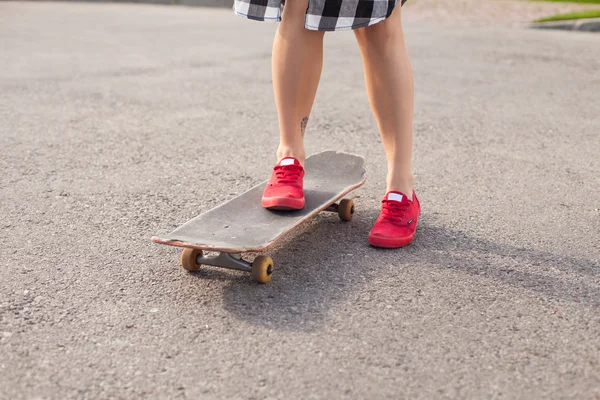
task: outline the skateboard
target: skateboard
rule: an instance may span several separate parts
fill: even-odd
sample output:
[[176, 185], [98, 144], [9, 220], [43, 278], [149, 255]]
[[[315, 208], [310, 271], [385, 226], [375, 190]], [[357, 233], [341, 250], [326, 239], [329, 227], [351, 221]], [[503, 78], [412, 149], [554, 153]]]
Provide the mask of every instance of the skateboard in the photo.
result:
[[[304, 190], [306, 202], [303, 210], [291, 211], [277, 211], [264, 209], [261, 204], [261, 198], [267, 180], [230, 200], [192, 219], [166, 235], [152, 237], [152, 242], [184, 248], [181, 258], [181, 266], [188, 271], [197, 271], [202, 264], [250, 272], [253, 278], [260, 283], [266, 283], [270, 281], [275, 265], [269, 256], [257, 255], [251, 263], [241, 257], [241, 253], [260, 253], [268, 249], [285, 235], [321, 211], [336, 212], [342, 221], [350, 221], [354, 213], [354, 200], [344, 199], [345, 195], [364, 184], [366, 180], [365, 161], [363, 157], [346, 153], [333, 151], [326, 151], [309, 156], [305, 162]], [[204, 251], [218, 253], [215, 255], [205, 255]]]

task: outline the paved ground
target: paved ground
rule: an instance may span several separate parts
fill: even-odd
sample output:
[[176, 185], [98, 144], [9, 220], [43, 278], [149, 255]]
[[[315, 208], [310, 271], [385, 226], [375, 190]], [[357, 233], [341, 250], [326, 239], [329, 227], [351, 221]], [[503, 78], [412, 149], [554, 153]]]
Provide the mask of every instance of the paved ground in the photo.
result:
[[416, 75], [415, 169], [424, 216], [414, 245], [399, 251], [372, 250], [365, 241], [383, 192], [384, 157], [364, 93], [360, 60], [351, 33], [328, 34], [325, 73], [307, 135], [309, 153], [336, 148], [367, 156], [370, 180], [358, 193], [356, 219], [348, 224], [323, 214], [269, 253], [278, 264], [271, 284], [255, 285], [246, 274], [209, 269], [189, 275], [178, 268], [178, 250], [150, 243], [151, 235], [164, 232], [261, 181], [268, 175], [277, 138], [269, 75], [269, 55], [274, 25], [246, 21], [225, 10], [153, 6], [43, 3], [0, 3], [0, 230], [0, 399], [138, 398], [270, 399], [313, 398], [600, 398], [600, 223], [598, 113], [600, 42], [595, 34], [494, 28], [475, 29], [407, 20], [406, 29]]

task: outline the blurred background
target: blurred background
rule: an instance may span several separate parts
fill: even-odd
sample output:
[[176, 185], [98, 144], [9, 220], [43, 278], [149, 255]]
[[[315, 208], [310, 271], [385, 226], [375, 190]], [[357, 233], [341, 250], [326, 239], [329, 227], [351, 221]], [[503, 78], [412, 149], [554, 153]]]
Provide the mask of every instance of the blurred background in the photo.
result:
[[[596, 18], [600, 17], [600, 0], [409, 0], [405, 6], [405, 16], [412, 19], [421, 20], [450, 21], [448, 22], [478, 25], [495, 25], [520, 24], [532, 22], [557, 21]], [[234, 0], [114, 0], [114, 2], [144, 3], [218, 7], [232, 7]], [[88, 0], [92, 2], [105, 2], [102, 0]]]

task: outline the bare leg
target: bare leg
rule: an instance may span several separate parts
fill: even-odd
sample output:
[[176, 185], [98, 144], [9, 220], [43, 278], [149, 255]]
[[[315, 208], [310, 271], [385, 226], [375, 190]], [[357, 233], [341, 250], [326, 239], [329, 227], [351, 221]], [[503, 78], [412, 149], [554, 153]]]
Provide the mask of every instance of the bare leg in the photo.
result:
[[354, 30], [362, 54], [368, 97], [377, 122], [385, 149], [388, 167], [387, 182], [387, 191], [399, 191], [411, 198], [414, 180], [411, 169], [412, 143], [412, 132], [414, 101], [414, 87], [412, 70], [404, 40], [401, 22], [401, 7], [397, 6], [393, 13], [388, 19], [371, 26]]
[[321, 74], [323, 57], [323, 42], [324, 32], [310, 31], [304, 28], [305, 13], [308, 5], [308, 0], [287, 0], [282, 19], [277, 31], [274, 42], [272, 60], [272, 71], [275, 100], [278, 112], [280, 132], [280, 143], [277, 153], [278, 160], [288, 156], [295, 157], [303, 164], [305, 157], [305, 152], [303, 140], [304, 132], [313, 104]]

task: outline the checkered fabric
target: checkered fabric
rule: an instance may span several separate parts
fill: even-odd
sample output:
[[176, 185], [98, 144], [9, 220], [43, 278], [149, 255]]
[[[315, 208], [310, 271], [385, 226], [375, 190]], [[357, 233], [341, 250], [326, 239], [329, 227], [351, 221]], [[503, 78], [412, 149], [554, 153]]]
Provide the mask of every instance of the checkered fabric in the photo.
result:
[[[305, 18], [305, 28], [311, 30], [330, 31], [354, 29], [375, 24], [389, 17], [400, 0], [310, 0]], [[265, 21], [281, 21], [281, 15], [284, 5], [284, 0], [235, 0], [233, 6], [235, 14], [254, 20]], [[402, 0], [402, 5], [408, 0]]]

